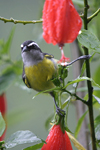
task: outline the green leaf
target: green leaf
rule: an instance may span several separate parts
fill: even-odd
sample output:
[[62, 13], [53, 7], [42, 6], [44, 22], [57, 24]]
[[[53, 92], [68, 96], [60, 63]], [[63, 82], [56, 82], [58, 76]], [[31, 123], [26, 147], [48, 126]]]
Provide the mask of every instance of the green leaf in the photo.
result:
[[10, 138], [9, 137], [8, 141], [5, 145], [6, 148], [11, 148], [16, 146], [20, 144], [31, 143], [35, 144], [38, 143], [42, 143], [44, 142], [35, 135], [35, 134], [28, 130], [24, 131], [17, 131], [16, 133], [12, 134]]
[[4, 141], [0, 141], [0, 150], [3, 150], [4, 148], [5, 141], [4, 143]]
[[7, 41], [4, 45], [2, 51], [1, 49], [1, 54], [8, 54], [10, 50], [10, 48], [12, 41], [15, 29], [15, 27], [13, 28], [12, 29], [9, 36]]
[[69, 81], [65, 87], [63, 88], [67, 88], [69, 85], [83, 81], [88, 80], [92, 81], [92, 79], [87, 77], [81, 77], [79, 78], [79, 77], [74, 80], [70, 81]]
[[59, 79], [57, 78], [55, 78], [51, 81], [53, 82], [55, 86], [60, 86], [61, 83]]
[[79, 42], [84, 46], [91, 50], [92, 50], [97, 53], [100, 53], [100, 42], [96, 36], [94, 34], [87, 30], [83, 29], [84, 30], [80, 30], [82, 31], [81, 34], [77, 35], [79, 36], [77, 37]]
[[5, 129], [5, 122], [1, 114], [1, 111], [0, 114], [0, 137], [1, 137]]
[[88, 111], [88, 109], [81, 117], [78, 122], [77, 125], [74, 135], [75, 135], [75, 137], [76, 139], [81, 128], [82, 123]]
[[84, 96], [84, 100], [87, 101], [88, 101], [88, 93]]
[[[95, 129], [96, 139], [99, 141], [100, 141], [100, 115], [96, 117], [94, 121]], [[100, 143], [100, 142], [99, 142], [99, 143]]]
[[0, 94], [1, 94], [7, 90], [14, 82], [16, 78], [16, 74], [12, 71], [14, 70], [7, 70], [4, 74], [0, 76]]
[[33, 99], [40, 94], [45, 93], [50, 93], [52, 91], [56, 90], [60, 90], [62, 88], [60, 87], [57, 87], [47, 90], [39, 92], [31, 99]]
[[100, 98], [94, 95], [93, 96], [98, 103], [100, 104]]
[[64, 102], [62, 105], [62, 109], [66, 108], [64, 107], [67, 106], [69, 104], [71, 97], [70, 95]]
[[96, 83], [92, 78], [91, 80], [95, 86], [99, 87], [100, 89], [100, 85]]
[[[100, 85], [100, 64], [97, 68], [93, 77], [94, 81]], [[95, 90], [93, 93], [95, 96], [100, 98], [100, 91], [99, 90]]]
[[89, 80], [90, 81], [96, 86], [99, 88], [100, 88], [100, 85], [95, 82], [92, 78], [84, 77], [79, 77], [75, 79], [76, 80], [69, 81], [65, 87], [63, 88], [67, 88], [69, 85], [83, 81]]
[[35, 145], [34, 145], [30, 147], [28, 147], [22, 150], [36, 150], [40, 148], [42, 148], [42, 147], [44, 143], [40, 143]]
[[66, 126], [65, 129], [66, 131], [72, 134], [73, 134], [70, 129]]

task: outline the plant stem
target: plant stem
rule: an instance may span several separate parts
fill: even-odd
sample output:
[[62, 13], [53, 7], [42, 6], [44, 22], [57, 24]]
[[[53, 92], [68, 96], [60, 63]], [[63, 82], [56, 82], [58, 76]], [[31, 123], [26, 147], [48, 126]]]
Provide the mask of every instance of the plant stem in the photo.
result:
[[85, 104], [88, 105], [88, 102], [76, 95], [76, 93], [73, 93], [65, 89], [62, 89], [63, 92], [66, 92], [72, 96], [75, 96], [76, 100], [79, 100]]
[[[90, 129], [92, 141], [92, 148], [93, 150], [97, 150], [96, 145], [96, 144], [95, 140], [96, 142], [95, 137], [94, 124], [93, 109], [92, 96], [93, 90], [91, 81], [87, 81], [88, 91], [88, 98], [89, 96], [88, 103], [89, 114], [90, 124]], [[86, 29], [87, 31], [88, 27], [88, 23], [87, 14], [89, 6], [88, 5], [88, 0], [84, 0], [84, 29]], [[87, 77], [91, 78], [90, 70], [90, 66], [88, 58], [86, 61], [86, 71]], [[85, 47], [84, 46], [84, 51], [85, 55], [89, 55], [88, 49]]]
[[29, 24], [42, 23], [42, 19], [38, 20], [26, 21], [18, 20], [12, 19], [14, 18], [7, 19], [0, 16], [0, 20], [4, 21], [4, 23], [9, 22], [11, 22], [15, 24], [19, 23], [24, 25]]
[[89, 17], [88, 18], [88, 23], [96, 16], [97, 16], [100, 11], [100, 7], [96, 12]]

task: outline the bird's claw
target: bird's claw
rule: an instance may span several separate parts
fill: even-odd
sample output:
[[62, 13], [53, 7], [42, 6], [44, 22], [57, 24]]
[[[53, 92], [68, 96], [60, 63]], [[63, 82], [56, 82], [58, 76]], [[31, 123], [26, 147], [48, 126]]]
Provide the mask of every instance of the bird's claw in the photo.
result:
[[65, 116], [65, 111], [61, 109], [58, 107], [56, 109], [56, 113], [61, 116]]

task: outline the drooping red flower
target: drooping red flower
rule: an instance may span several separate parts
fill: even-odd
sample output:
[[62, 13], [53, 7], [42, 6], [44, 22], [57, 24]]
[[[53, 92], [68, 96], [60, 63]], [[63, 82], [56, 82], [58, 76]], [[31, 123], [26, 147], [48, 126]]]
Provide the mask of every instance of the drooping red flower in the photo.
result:
[[[0, 111], [5, 121], [6, 121], [6, 116], [7, 106], [6, 95], [3, 93], [4, 94], [0, 95]], [[6, 128], [2, 136], [0, 137], [0, 141], [4, 140], [6, 132]]]
[[4, 94], [0, 95], [0, 111], [4, 117], [4, 115], [5, 115], [7, 110], [7, 106], [6, 95], [3, 93]]
[[61, 129], [60, 125], [54, 125], [50, 131], [50, 132], [46, 140], [46, 143], [48, 144], [44, 144], [41, 150], [72, 150], [72, 147], [68, 136], [66, 132], [63, 133]]
[[48, 43], [57, 44], [61, 47], [65, 44], [63, 43], [69, 43], [73, 42], [76, 38], [82, 26], [82, 21], [72, 2], [72, 0], [46, 0], [44, 5], [43, 12], [43, 36], [46, 42]]

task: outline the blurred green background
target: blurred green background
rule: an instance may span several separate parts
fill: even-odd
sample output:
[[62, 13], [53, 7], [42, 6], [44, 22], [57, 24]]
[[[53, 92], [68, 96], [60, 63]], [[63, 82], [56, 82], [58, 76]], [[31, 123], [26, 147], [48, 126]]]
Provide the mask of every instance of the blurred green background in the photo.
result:
[[[36, 92], [32, 90], [29, 92], [26, 90], [21, 89], [16, 83], [16, 85], [14, 84], [8, 89], [6, 93], [8, 106], [7, 111], [7, 129], [6, 140], [10, 135], [19, 130], [29, 130], [36, 134], [39, 137], [45, 140], [48, 134], [48, 129], [45, 128], [45, 122], [47, 118], [51, 115], [54, 109], [54, 105], [53, 100], [49, 95], [39, 95], [34, 99], [32, 99], [33, 97], [37, 92]], [[10, 51], [12, 60], [16, 60], [16, 59], [21, 57], [21, 51], [20, 46], [24, 41], [28, 40], [32, 40], [36, 41], [44, 53], [45, 52], [53, 54], [56, 59], [60, 59], [60, 51], [57, 45], [55, 47], [51, 44], [47, 44], [42, 37], [42, 23], [38, 24], [30, 24], [26, 25], [18, 24], [14, 25], [13, 23], [5, 23], [2, 21], [0, 21], [0, 39], [4, 39], [6, 41], [10, 33], [11, 29], [15, 26], [15, 32]], [[20, 20], [37, 20], [41, 18], [42, 14], [43, 4], [44, 0], [0, 0], [0, 16], [4, 17], [5, 18], [12, 18]], [[74, 132], [77, 123], [76, 120], [76, 114], [74, 105], [70, 105], [69, 110], [68, 121], [68, 125], [71, 131]], [[64, 48], [65, 54], [68, 57], [72, 60], [70, 49], [70, 45], [66, 44]], [[70, 67], [69, 74], [67, 79], [72, 81], [74, 72], [73, 71], [73, 67]], [[12, 149], [14, 150], [23, 149], [26, 145], [22, 145], [14, 148]], [[94, 68], [95, 64], [96, 63], [94, 63], [91, 69], [92, 69], [92, 74], [95, 70]]]

